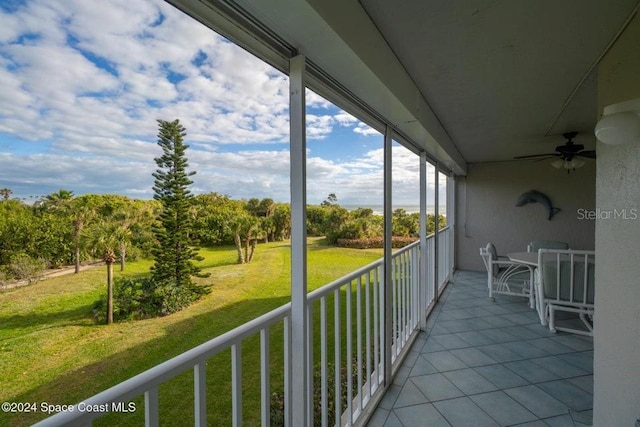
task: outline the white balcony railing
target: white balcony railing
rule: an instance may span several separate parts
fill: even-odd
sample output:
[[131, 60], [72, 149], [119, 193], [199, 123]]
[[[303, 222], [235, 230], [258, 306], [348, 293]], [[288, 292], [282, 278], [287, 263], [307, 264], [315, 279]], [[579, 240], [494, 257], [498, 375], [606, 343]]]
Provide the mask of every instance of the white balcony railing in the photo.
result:
[[[392, 371], [399, 365], [401, 356], [418, 330], [420, 318], [428, 313], [420, 313], [419, 286], [425, 286], [426, 307], [430, 306], [434, 298], [433, 273], [421, 281], [419, 276], [420, 246], [418, 241], [393, 253], [390, 264], [392, 269], [391, 337], [385, 337], [384, 264], [382, 258], [308, 294], [308, 356], [309, 412], [315, 415], [315, 423], [324, 426], [335, 424], [336, 412], [341, 425], [352, 425], [362, 421], [362, 416], [384, 391], [385, 342], [391, 344]], [[243, 425], [242, 343], [249, 338], [260, 335], [260, 416], [263, 427], [271, 425], [271, 356], [270, 333], [273, 328], [283, 325], [284, 333], [283, 359], [284, 387], [284, 425], [291, 425], [291, 385], [294, 380], [290, 372], [290, 326], [291, 304], [286, 304], [274, 310], [123, 382], [37, 424], [39, 426], [88, 425], [105, 413], [84, 411], [80, 409], [121, 404], [144, 394], [145, 425], [156, 427], [159, 423], [158, 387], [162, 384], [188, 370], [193, 370], [195, 425], [207, 426], [206, 362], [211, 358], [224, 350], [231, 350], [231, 418], [234, 426]], [[452, 266], [448, 248], [450, 230], [446, 228], [439, 233], [438, 290], [445, 283]], [[427, 251], [433, 252], [434, 239], [432, 235], [427, 238]], [[320, 382], [314, 395], [314, 369], [320, 372], [315, 375]], [[314, 334], [319, 334], [319, 341], [314, 341]]]

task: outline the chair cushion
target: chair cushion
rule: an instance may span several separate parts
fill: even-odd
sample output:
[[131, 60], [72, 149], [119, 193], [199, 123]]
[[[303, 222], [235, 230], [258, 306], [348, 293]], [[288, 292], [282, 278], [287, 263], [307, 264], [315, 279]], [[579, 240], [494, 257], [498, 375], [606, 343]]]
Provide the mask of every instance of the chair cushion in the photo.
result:
[[[558, 263], [555, 261], [545, 261], [543, 268], [543, 281], [544, 295], [546, 299], [550, 299], [569, 302], [571, 299], [571, 262], [567, 260], [561, 260], [559, 264], [560, 266], [560, 293], [558, 299], [558, 290], [557, 286], [558, 278]], [[584, 294], [584, 272], [585, 266], [584, 262], [574, 262], [574, 267], [573, 302], [582, 303], [593, 304], [595, 291], [594, 287], [595, 265], [593, 262], [587, 262], [587, 290], [586, 301]]]
[[494, 243], [489, 242], [486, 247], [487, 253], [488, 251], [491, 255], [492, 261], [496, 261], [498, 258], [496, 247], [492, 244]]

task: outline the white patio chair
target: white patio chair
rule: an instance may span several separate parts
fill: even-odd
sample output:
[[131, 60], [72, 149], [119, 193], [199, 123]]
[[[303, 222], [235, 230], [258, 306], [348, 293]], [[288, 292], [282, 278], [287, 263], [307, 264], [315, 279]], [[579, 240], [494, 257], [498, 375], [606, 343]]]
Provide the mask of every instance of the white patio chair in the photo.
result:
[[527, 247], [527, 252], [538, 252], [539, 249], [554, 249], [569, 250], [569, 244], [565, 242], [560, 241], [548, 240], [534, 240], [529, 243]]
[[531, 285], [533, 274], [533, 268], [524, 264], [508, 260], [506, 257], [498, 257], [494, 244], [490, 243], [485, 247], [480, 249], [480, 253], [487, 271], [487, 284], [490, 298], [495, 301], [494, 294], [500, 294], [525, 297], [533, 302], [533, 294]]
[[[553, 332], [560, 330], [584, 335], [593, 336], [593, 320], [595, 308], [595, 255], [594, 251], [548, 249], [539, 249], [538, 254], [538, 298], [541, 305], [542, 321], [543, 326], [548, 323], [549, 329]], [[556, 325], [555, 314], [558, 311], [577, 313], [585, 329], [578, 329], [570, 327]]]

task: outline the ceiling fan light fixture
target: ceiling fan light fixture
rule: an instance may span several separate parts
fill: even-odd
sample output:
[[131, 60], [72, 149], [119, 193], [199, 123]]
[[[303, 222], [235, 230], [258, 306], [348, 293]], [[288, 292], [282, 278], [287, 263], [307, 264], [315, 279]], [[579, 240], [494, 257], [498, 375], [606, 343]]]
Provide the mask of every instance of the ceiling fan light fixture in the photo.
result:
[[574, 170], [582, 167], [587, 163], [583, 160], [578, 158], [574, 158], [570, 160], [558, 158], [551, 162], [550, 165], [557, 169], [565, 169], [568, 171]]
[[573, 169], [576, 169], [584, 166], [585, 165], [585, 161], [581, 159], [577, 158], [575, 158], [571, 161], [573, 164]]
[[559, 169], [563, 167], [564, 165], [564, 160], [562, 159], [556, 159], [550, 163], [552, 167]]

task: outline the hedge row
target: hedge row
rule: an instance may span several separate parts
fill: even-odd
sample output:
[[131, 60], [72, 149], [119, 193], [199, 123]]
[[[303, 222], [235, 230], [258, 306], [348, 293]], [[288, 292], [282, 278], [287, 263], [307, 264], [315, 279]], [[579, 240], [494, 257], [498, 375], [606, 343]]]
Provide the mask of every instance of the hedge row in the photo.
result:
[[[364, 249], [383, 248], [384, 240], [382, 237], [376, 237], [372, 238], [352, 239], [337, 239], [337, 243], [340, 247], [360, 249]], [[392, 248], [402, 248], [418, 240], [416, 237], [408, 237], [392, 236]]]

